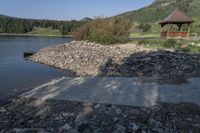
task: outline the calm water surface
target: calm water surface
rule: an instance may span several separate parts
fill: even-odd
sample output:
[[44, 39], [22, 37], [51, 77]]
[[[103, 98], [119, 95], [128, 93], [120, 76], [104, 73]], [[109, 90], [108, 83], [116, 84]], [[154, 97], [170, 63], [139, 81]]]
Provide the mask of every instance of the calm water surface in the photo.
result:
[[38, 64], [28, 61], [24, 60], [23, 56], [23, 52], [28, 51], [36, 51], [47, 46], [53, 45], [60, 44], [72, 41], [72, 38], [52, 37], [22, 37], [4, 36], [0, 36], [0, 100], [4, 99], [30, 89], [37, 86], [54, 79], [69, 75], [68, 74], [68, 73], [60, 70], [49, 67], [45, 65]]

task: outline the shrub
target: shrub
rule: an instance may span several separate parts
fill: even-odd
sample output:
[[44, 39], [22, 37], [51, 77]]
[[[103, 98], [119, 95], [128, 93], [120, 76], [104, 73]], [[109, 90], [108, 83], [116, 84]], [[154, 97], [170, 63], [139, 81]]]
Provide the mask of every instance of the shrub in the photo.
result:
[[149, 43], [149, 41], [144, 39], [145, 40], [139, 40], [138, 43], [140, 45], [148, 45]]
[[141, 45], [163, 45], [163, 40], [158, 39], [154, 39], [146, 40], [148, 39], [145, 39], [138, 41], [138, 44]]
[[175, 48], [177, 45], [178, 44], [177, 40], [173, 39], [169, 39], [163, 42], [163, 46], [167, 48]]
[[188, 52], [200, 52], [200, 47], [188, 45], [189, 46], [181, 48], [181, 51]]
[[74, 35], [77, 40], [87, 40], [103, 44], [109, 44], [120, 43], [124, 43], [128, 41], [129, 39], [129, 30], [131, 25], [130, 25], [129, 21], [120, 18], [114, 19], [102, 19], [100, 18], [93, 21], [90, 21], [80, 28], [74, 32]]
[[176, 49], [184, 52], [191, 52], [191, 49], [188, 47], [184, 47], [182, 48]]

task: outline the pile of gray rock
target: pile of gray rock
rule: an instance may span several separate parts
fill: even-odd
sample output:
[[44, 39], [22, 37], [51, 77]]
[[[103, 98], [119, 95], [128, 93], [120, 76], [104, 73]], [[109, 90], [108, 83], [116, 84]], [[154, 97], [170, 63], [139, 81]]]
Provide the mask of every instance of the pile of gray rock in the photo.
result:
[[198, 53], [191, 53], [179, 52], [165, 51], [161, 50], [159, 51], [151, 51], [147, 53], [145, 52], [136, 53], [131, 55], [127, 58], [124, 59], [122, 64], [119, 64], [111, 60], [111, 61], [107, 63], [103, 68], [102, 66], [102, 75], [107, 76], [112, 76], [110, 75], [117, 76], [136, 76], [157, 77], [199, 77], [200, 75], [200, 54]]
[[192, 132], [196, 133], [200, 131], [200, 109], [199, 105], [183, 103], [177, 104], [172, 104], [162, 103], [151, 108], [137, 107], [123, 106], [107, 104], [102, 104], [88, 103], [68, 101], [57, 101], [53, 100], [49, 101], [43, 101], [39, 99], [18, 98], [13, 100], [10, 104], [0, 108], [0, 133], [28, 133], [32, 132], [43, 133], [105, 133], [151, 133], [188, 132]]
[[91, 43], [84, 41], [74, 41], [69, 44], [67, 44], [52, 46], [44, 48], [39, 51], [31, 57], [30, 58], [32, 61], [48, 65], [75, 73], [76, 75], [83, 76], [96, 76], [100, 74], [100, 67], [110, 59], [110, 58], [114, 60], [115, 62], [120, 63], [125, 58], [131, 55], [131, 53], [136, 51], [140, 51], [144, 50], [140, 47], [135, 46], [137, 45], [132, 46], [131, 50], [128, 48], [124, 48], [119, 45], [113, 45], [105, 46], [93, 43]]
[[29, 58], [36, 62], [45, 64], [59, 68], [65, 70], [72, 72], [79, 76], [139, 76], [162, 77], [181, 77], [200, 76], [200, 54], [196, 53], [177, 52], [168, 50], [156, 50], [146, 49], [133, 44], [103, 46], [98, 44], [85, 42], [86, 41], [74, 41], [69, 44], [59, 45], [48, 47], [41, 50]]

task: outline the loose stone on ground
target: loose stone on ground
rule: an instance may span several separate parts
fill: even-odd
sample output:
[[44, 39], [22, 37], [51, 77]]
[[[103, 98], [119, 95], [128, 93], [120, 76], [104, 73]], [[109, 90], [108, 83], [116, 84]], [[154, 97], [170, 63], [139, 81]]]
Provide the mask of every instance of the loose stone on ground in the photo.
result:
[[[97, 104], [85, 103], [69, 101], [58, 101], [54, 100], [42, 101], [38, 99], [26, 98], [17, 98], [7, 105], [3, 107], [6, 111], [0, 111], [0, 133], [25, 133], [27, 132], [56, 133], [54, 132], [63, 133], [67, 132], [72, 133], [92, 133], [94, 132], [99, 133], [103, 132], [124, 133], [122, 132], [130, 133], [134, 132], [139, 133], [170, 132], [189, 132], [198, 133], [200, 130], [200, 106], [190, 103], [181, 103], [177, 104], [161, 103], [157, 105], [150, 108], [138, 107], [124, 106], [105, 104]], [[94, 107], [98, 105], [98, 108]]]

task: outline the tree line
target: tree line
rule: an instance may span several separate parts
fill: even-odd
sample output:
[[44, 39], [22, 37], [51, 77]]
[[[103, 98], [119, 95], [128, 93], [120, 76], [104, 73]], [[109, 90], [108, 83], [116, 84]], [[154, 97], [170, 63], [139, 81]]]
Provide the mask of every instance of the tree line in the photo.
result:
[[47, 20], [43, 20], [27, 19], [23, 19], [8, 17], [0, 17], [0, 33], [8, 33], [23, 34], [27, 33], [33, 30], [34, 27], [48, 28], [51, 27], [53, 29], [59, 29], [63, 36], [64, 35], [71, 34], [73, 31], [84, 24], [84, 22], [80, 21], [73, 20], [71, 21], [65, 21]]

